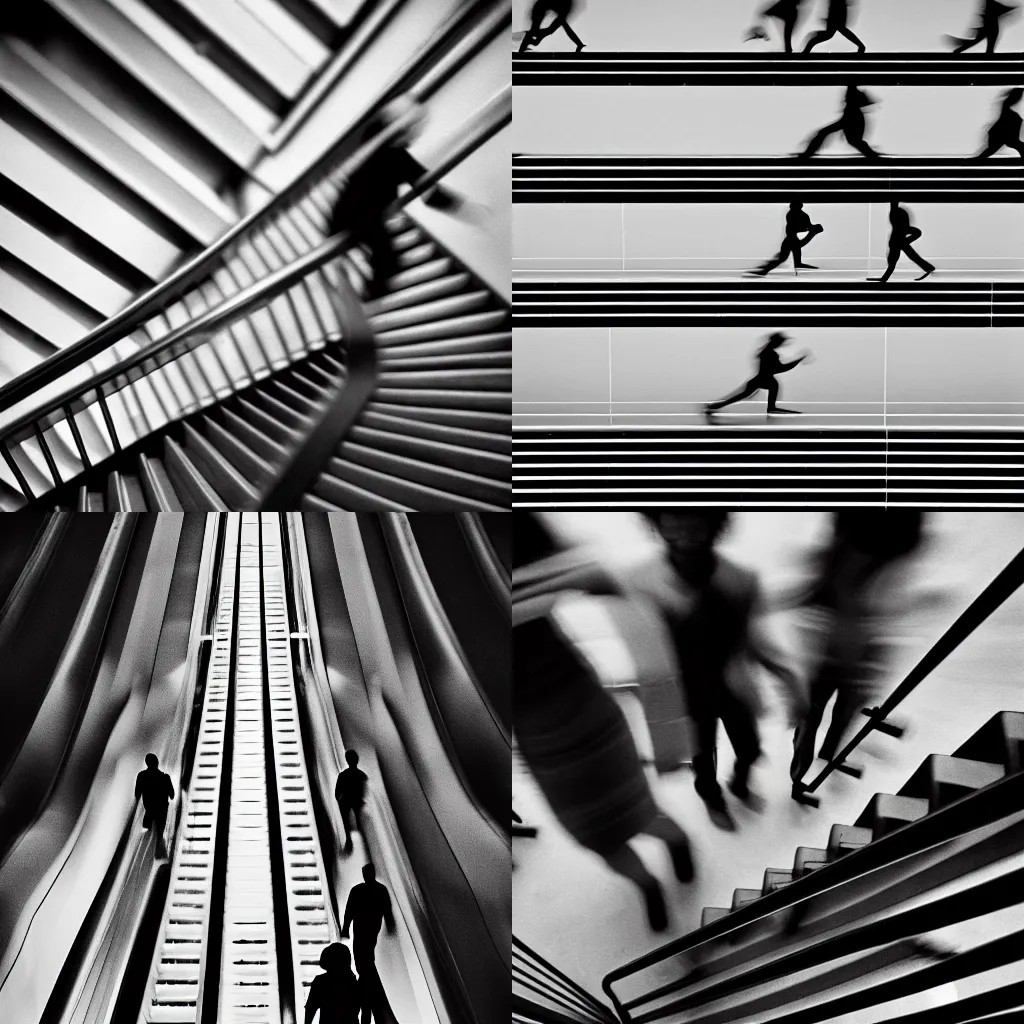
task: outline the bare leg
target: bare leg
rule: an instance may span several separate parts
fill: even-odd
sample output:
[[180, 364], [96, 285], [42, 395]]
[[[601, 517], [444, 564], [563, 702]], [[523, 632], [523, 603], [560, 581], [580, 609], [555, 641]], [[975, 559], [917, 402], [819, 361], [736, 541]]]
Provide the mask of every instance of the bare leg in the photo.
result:
[[604, 857], [605, 861], [612, 870], [634, 882], [642, 890], [645, 900], [649, 924], [653, 931], [663, 931], [667, 926], [667, 911], [660, 884], [655, 877], [651, 875], [638, 856], [629, 846], [624, 844], [619, 850]]
[[661, 840], [668, 846], [676, 876], [682, 882], [691, 882], [694, 874], [688, 839], [678, 824], [662, 811], [644, 831], [648, 834]]

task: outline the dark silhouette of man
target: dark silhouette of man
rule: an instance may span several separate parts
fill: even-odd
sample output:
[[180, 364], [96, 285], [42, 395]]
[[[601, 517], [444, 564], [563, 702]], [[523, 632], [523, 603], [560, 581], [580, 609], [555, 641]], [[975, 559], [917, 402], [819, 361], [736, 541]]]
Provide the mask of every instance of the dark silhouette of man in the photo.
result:
[[[388, 209], [398, 198], [400, 184], [413, 184], [428, 172], [406, 149], [420, 132], [424, 114], [422, 106], [407, 96], [390, 102], [381, 115], [366, 130], [364, 141], [404, 120], [408, 123], [392, 140], [369, 157], [355, 170], [344, 184], [330, 218], [329, 229], [332, 234], [350, 231], [353, 245], [366, 246], [370, 251], [371, 278], [365, 299], [372, 300], [386, 294], [388, 279], [399, 271], [399, 261], [386, 222]], [[425, 203], [443, 210], [456, 211], [464, 205], [464, 199], [452, 191], [437, 185], [421, 197]]]
[[792, 255], [794, 260], [794, 268], [817, 269], [812, 265], [802, 262], [802, 247], [824, 230], [821, 225], [812, 223], [801, 202], [792, 202], [787, 214], [785, 236], [778, 254], [773, 258], [751, 272], [754, 276], [765, 276], [772, 270], [781, 265]]
[[363, 834], [362, 816], [367, 778], [366, 774], [357, 767], [359, 759], [356, 750], [347, 750], [345, 756], [348, 767], [339, 773], [335, 790], [336, 799], [339, 805], [346, 834], [345, 852], [352, 852], [352, 830]]
[[524, 825], [522, 818], [517, 814], [513, 807], [512, 812], [512, 819], [513, 823], [511, 833], [514, 837], [532, 838], [536, 837], [538, 833], [536, 827]]
[[1008, 5], [995, 0], [983, 0], [977, 15], [977, 22], [969, 37], [946, 36], [947, 43], [953, 43], [953, 53], [960, 53], [972, 48], [982, 41], [986, 42], [986, 52], [994, 54], [1001, 30], [1000, 21], [1017, 11], [1016, 5]]
[[890, 218], [891, 229], [888, 252], [888, 264], [885, 272], [881, 278], [869, 278], [868, 280], [879, 283], [887, 282], [895, 270], [901, 255], [905, 254], [925, 272], [915, 280], [922, 281], [935, 271], [936, 267], [924, 259], [914, 250], [912, 243], [922, 236], [921, 230], [911, 225], [909, 213], [901, 207], [898, 202], [891, 202], [890, 207]]
[[154, 831], [157, 837], [157, 857], [166, 856], [163, 836], [166, 823], [169, 802], [174, 796], [174, 789], [169, 775], [159, 770], [157, 756], [150, 752], [145, 759], [147, 767], [136, 776], [135, 796], [142, 799], [144, 810], [143, 827]]
[[757, 618], [760, 598], [757, 575], [719, 555], [714, 546], [730, 520], [728, 512], [720, 509], [644, 512], [666, 543], [672, 568], [678, 576], [681, 591], [688, 595], [685, 612], [661, 608], [675, 647], [687, 707], [696, 730], [696, 752], [693, 759], [696, 791], [705, 803], [713, 823], [729, 831], [735, 827], [717, 780], [716, 749], [718, 723], [722, 722], [737, 757], [729, 789], [740, 801], [753, 803], [748, 781], [751, 768], [761, 754], [755, 711], [757, 703], [751, 671], [753, 664], [761, 664], [780, 679], [794, 696], [801, 691], [799, 680]]
[[877, 101], [857, 86], [848, 86], [846, 90], [843, 110], [839, 119], [822, 128], [810, 139], [802, 153], [796, 155], [801, 159], [807, 159], [814, 155], [831, 135], [841, 133], [849, 144], [867, 157], [876, 159], [881, 157], [865, 140], [867, 124], [864, 111], [866, 107], [874, 105]]
[[866, 48], [862, 41], [853, 33], [848, 24], [850, 0], [828, 0], [828, 4], [824, 27], [806, 40], [803, 52], [808, 54], [816, 46], [834, 37], [837, 33], [843, 36], [855, 44], [859, 52], [865, 52]]
[[[576, 46], [576, 52], [581, 51], [585, 45], [572, 29], [567, 20], [574, 7], [573, 0], [536, 0], [531, 11], [531, 26], [521, 41], [519, 52], [524, 52], [532, 46], [536, 46], [545, 38], [561, 28]], [[546, 27], [542, 27], [543, 20], [549, 12], [555, 17]]]
[[358, 1024], [362, 995], [360, 984], [352, 970], [350, 949], [341, 943], [332, 943], [322, 950], [318, 964], [326, 973], [317, 976], [311, 982], [305, 1008], [305, 1024], [311, 1024], [318, 1010], [320, 1014], [320, 1024]]
[[749, 398], [762, 389], [768, 392], [767, 414], [798, 414], [795, 410], [786, 409], [776, 406], [780, 388], [775, 375], [792, 370], [808, 357], [804, 354], [789, 362], [783, 362], [779, 356], [778, 351], [789, 339], [784, 333], [773, 333], [757, 354], [758, 370], [742, 388], [726, 398], [705, 405], [704, 414], [707, 421], [712, 424], [714, 413], [727, 406]]
[[[781, 25], [783, 35], [784, 51], [788, 53], [793, 53], [793, 34], [800, 15], [800, 9], [805, 0], [777, 0], [761, 10], [758, 15], [760, 20], [770, 19], [777, 20]], [[745, 41], [759, 39], [768, 40], [769, 36], [766, 30], [759, 25], [754, 25]]]
[[370, 1024], [373, 1004], [383, 995], [375, 967], [375, 947], [382, 924], [386, 927], [388, 934], [395, 934], [395, 924], [392, 912], [390, 896], [386, 887], [375, 879], [375, 870], [372, 864], [365, 864], [362, 870], [364, 881], [355, 885], [350, 892], [346, 905], [341, 936], [347, 938], [352, 928], [353, 934], [353, 957], [363, 990], [362, 1024]]
[[1022, 116], [1014, 109], [1024, 97], [1024, 88], [1011, 88], [1003, 95], [997, 120], [987, 129], [987, 145], [974, 159], [982, 159], [987, 158], [999, 152], [1004, 146], [1017, 151], [1020, 156], [1024, 159], [1024, 143], [1021, 138], [1022, 126]]

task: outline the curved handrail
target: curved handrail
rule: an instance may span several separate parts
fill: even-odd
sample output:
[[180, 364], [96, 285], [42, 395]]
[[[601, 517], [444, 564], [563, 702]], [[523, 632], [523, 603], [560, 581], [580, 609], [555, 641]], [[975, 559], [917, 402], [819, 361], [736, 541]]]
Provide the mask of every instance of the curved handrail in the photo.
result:
[[[447, 24], [428, 41], [406, 69], [396, 75], [348, 132], [282, 190], [239, 221], [209, 247], [73, 344], [0, 387], [0, 413], [30, 396], [40, 388], [58, 381], [64, 374], [90, 360], [135, 331], [183, 293], [206, 278], [207, 272], [219, 264], [234, 243], [242, 240], [311, 189], [315, 184], [334, 174], [360, 134], [390, 99], [407, 90], [421, 102], [431, 96], [467, 61], [498, 34], [512, 18], [509, 10], [501, 17], [490, 16], [465, 38], [463, 46], [452, 46], [452, 36], [464, 30], [466, 21], [479, 13], [469, 8], [463, 17]], [[29, 416], [38, 419], [41, 414], [37, 409]], [[426, 80], [417, 87], [415, 83], [421, 76]]]
[[[828, 763], [813, 781], [801, 790], [806, 793], [815, 791], [834, 770], [845, 770], [845, 758], [874, 730], [886, 731], [885, 719], [924, 679], [1014, 593], [1024, 584], [1024, 550], [1021, 550], [968, 607], [910, 671], [877, 709], [864, 710], [869, 720], [861, 729]], [[849, 771], [859, 774], [857, 768]]]
[[503, 607], [511, 607], [512, 589], [511, 579], [484, 528], [477, 512], [458, 512], [457, 514], [460, 526], [485, 581], [496, 601]]
[[[176, 359], [204, 342], [207, 336], [226, 327], [266, 304], [311, 273], [337, 257], [350, 246], [350, 234], [344, 232], [327, 239], [309, 252], [164, 336], [117, 365], [96, 373], [87, 381], [51, 400], [43, 407], [23, 416], [10, 425], [0, 442], [5, 458], [8, 443], [35, 434], [40, 426], [48, 427], [61, 420], [59, 414], [69, 408], [78, 411], [89, 405], [93, 393], [101, 399], [121, 389], [126, 383]], [[506, 86], [477, 116], [482, 123], [468, 134], [442, 163], [419, 180], [388, 209], [390, 213], [402, 208], [434, 187], [438, 181], [511, 121], [511, 86]], [[414, 115], [410, 114], [398, 120], [359, 149], [351, 160], [351, 166], [359, 166], [374, 153], [406, 130]], [[369, 366], [366, 331], [360, 331], [356, 340], [364, 376]], [[338, 401], [350, 405], [358, 391], [347, 398], [343, 389]], [[333, 409], [324, 413], [335, 424]], [[349, 422], [338, 413], [337, 423]]]

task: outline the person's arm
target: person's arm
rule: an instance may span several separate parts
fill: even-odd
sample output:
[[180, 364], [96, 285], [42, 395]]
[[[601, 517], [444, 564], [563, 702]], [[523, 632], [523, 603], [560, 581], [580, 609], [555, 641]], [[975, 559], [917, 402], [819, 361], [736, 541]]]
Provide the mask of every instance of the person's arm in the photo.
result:
[[806, 357], [805, 356], [801, 356], [796, 359], [788, 363], [780, 362], [777, 372], [785, 372], [799, 365]]
[[344, 937], [348, 937], [353, 914], [353, 889], [349, 895], [346, 906], [341, 934]]
[[135, 789], [135, 796], [137, 800], [142, 794], [143, 774], [145, 773], [139, 773], [137, 777]]
[[165, 774], [165, 782], [168, 799], [170, 801], [174, 799], [175, 791], [169, 774]]
[[390, 895], [386, 889], [383, 890], [384, 916], [384, 921], [388, 934], [395, 934], [395, 921], [393, 916]]
[[309, 993], [305, 1007], [305, 1024], [312, 1024], [313, 1019], [319, 1007], [319, 987], [316, 978], [310, 986]]

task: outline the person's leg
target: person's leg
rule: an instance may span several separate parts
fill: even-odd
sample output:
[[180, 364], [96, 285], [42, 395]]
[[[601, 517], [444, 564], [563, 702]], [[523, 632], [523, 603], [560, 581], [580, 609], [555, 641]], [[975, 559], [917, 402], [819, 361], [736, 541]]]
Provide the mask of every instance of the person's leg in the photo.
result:
[[357, 932], [354, 937], [352, 945], [353, 955], [353, 964], [359, 978], [361, 1001], [360, 1024], [371, 1024], [373, 1005], [375, 1001], [376, 988], [379, 983], [374, 960], [374, 950], [375, 942], [368, 941], [367, 937]]
[[793, 35], [796, 23], [796, 17], [787, 17], [783, 22], [783, 32], [784, 52], [789, 53], [793, 53]]
[[353, 848], [352, 837], [352, 829], [350, 825], [350, 816], [352, 812], [351, 808], [347, 805], [340, 805], [341, 817], [345, 832], [345, 846], [344, 848], [346, 853], [351, 852]]
[[996, 50], [996, 46], [999, 35], [999, 30], [998, 25], [988, 30], [985, 37], [987, 42], [986, 51], [988, 53], [994, 53]]
[[529, 46], [536, 45], [543, 37], [540, 27], [546, 11], [542, 4], [536, 4], [531, 13], [531, 24], [524, 37], [519, 48], [519, 52], [524, 52]]
[[847, 27], [843, 27], [838, 30], [840, 34], [852, 42], [857, 46], [859, 52], [866, 52], [866, 47], [860, 39]]
[[694, 873], [688, 838], [681, 828], [673, 819], [662, 811], [643, 832], [662, 840], [668, 847], [677, 879], [683, 882], [691, 882]]
[[835, 756], [844, 733], [858, 710], [861, 702], [856, 688], [847, 684], [838, 686], [836, 701], [833, 709], [831, 721], [819, 751], [819, 756], [828, 761]]
[[153, 828], [156, 838], [156, 849], [155, 854], [158, 859], [164, 859], [167, 855], [167, 850], [164, 837], [168, 808], [166, 804], [161, 808], [159, 808], [154, 812], [153, 819]]
[[923, 276], [927, 276], [935, 271], [936, 267], [915, 252], [917, 251], [908, 243], [903, 246], [903, 252], [919, 267], [925, 272]]
[[649, 925], [654, 932], [664, 931], [667, 926], [667, 910], [661, 886], [657, 879], [651, 874], [635, 852], [626, 843], [613, 853], [604, 855], [604, 860], [612, 870], [634, 882], [641, 890], [644, 896]]
[[824, 127], [817, 132], [808, 142], [803, 151], [799, 154], [799, 158], [808, 158], [816, 154], [827, 139], [843, 127], [841, 122], [835, 122]]
[[784, 263], [793, 252], [793, 247], [792, 240], [787, 237], [783, 242], [778, 254], [751, 272], [760, 276], [764, 276]]
[[960, 53], [972, 48], [983, 40], [983, 33], [977, 30], [973, 38], [965, 39], [960, 46], [957, 47], [951, 52], [956, 53]]
[[752, 766], [761, 755], [761, 749], [755, 716], [746, 704], [729, 691], [725, 689], [720, 700], [720, 715], [723, 725], [735, 752], [735, 764], [730, 789], [739, 799], [747, 799], [749, 774]]
[[372, 300], [387, 294], [387, 282], [398, 272], [398, 260], [391, 237], [387, 230], [382, 218], [381, 224], [368, 228], [362, 238], [371, 251], [370, 260], [372, 278], [368, 286], [367, 299]]
[[780, 386], [776, 378], [772, 378], [767, 384], [767, 409], [768, 413], [774, 412], [777, 407], [777, 402], [780, 390]]
[[881, 278], [869, 279], [880, 283], [884, 283], [888, 281], [896, 269], [902, 249], [895, 247], [890, 247], [888, 254], [888, 262], [887, 267]]
[[810, 706], [803, 720], [797, 727], [794, 734], [794, 753], [790, 768], [790, 777], [794, 783], [799, 783], [813, 762], [816, 737], [826, 706], [836, 688], [835, 677], [830, 673], [824, 672], [817, 675], [811, 685]]
[[871, 147], [866, 141], [861, 133], [854, 133], [846, 132], [847, 143], [867, 157], [874, 158], [880, 158], [880, 154]]
[[827, 25], [806, 40], [803, 52], [808, 53], [812, 51], [814, 47], [831, 39], [836, 34], [836, 30]]
[[805, 246], [816, 237], [824, 231], [821, 225], [814, 224], [803, 239], [797, 242], [794, 248], [795, 265], [797, 268], [816, 269], [816, 267], [805, 263], [802, 257], [802, 251]]
[[585, 45], [572, 29], [567, 21], [564, 18], [560, 20], [560, 24], [566, 34], [576, 46], [578, 51], [582, 49]]
[[714, 411], [743, 400], [753, 395], [763, 386], [755, 381], [757, 379], [753, 379], [737, 391], [727, 398], [710, 403], [705, 406], [709, 410]]

